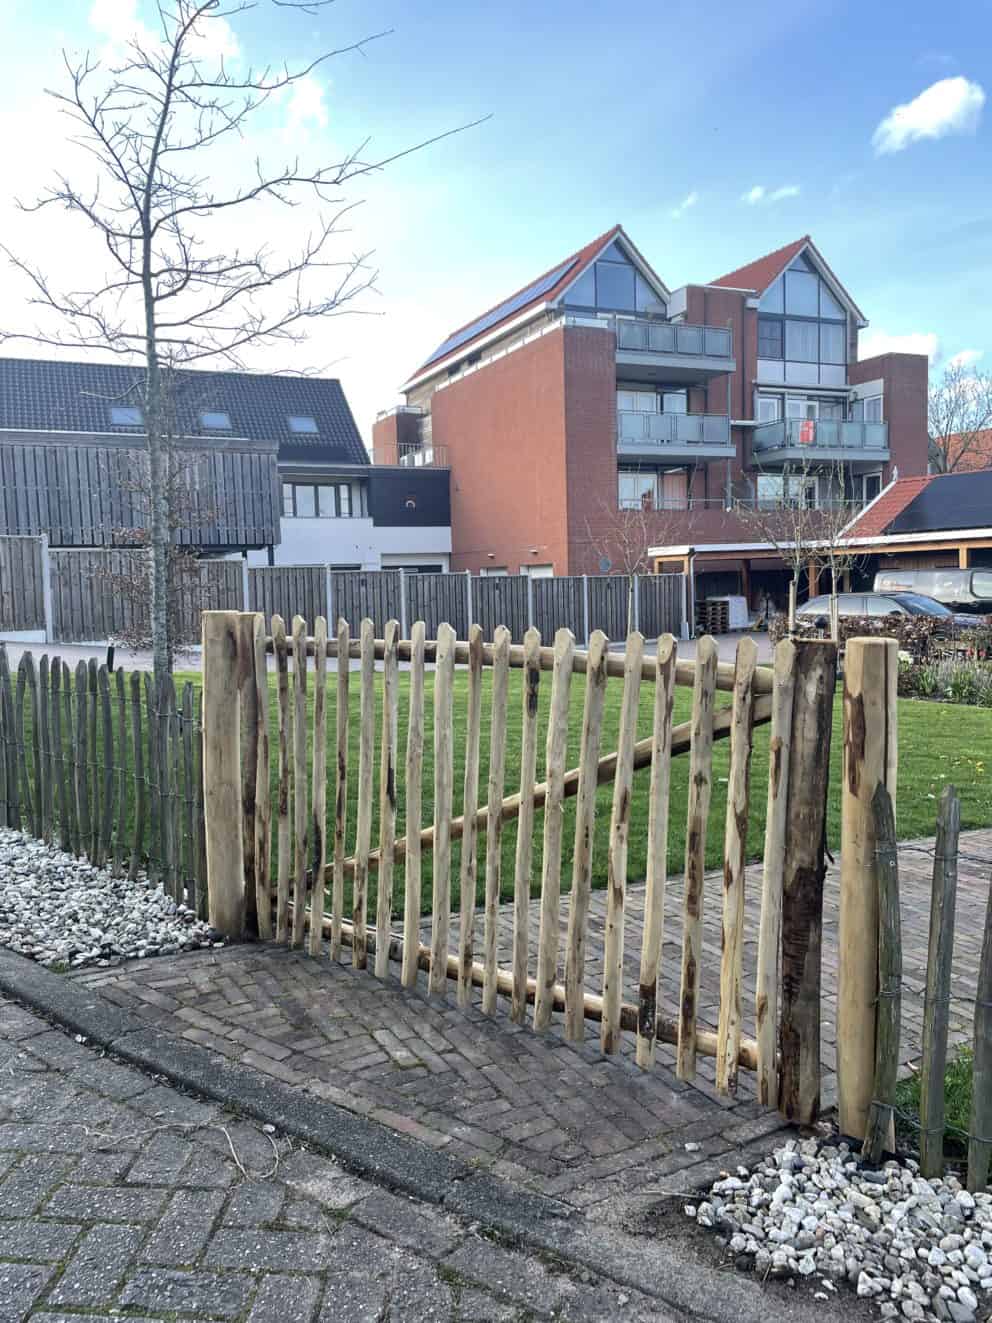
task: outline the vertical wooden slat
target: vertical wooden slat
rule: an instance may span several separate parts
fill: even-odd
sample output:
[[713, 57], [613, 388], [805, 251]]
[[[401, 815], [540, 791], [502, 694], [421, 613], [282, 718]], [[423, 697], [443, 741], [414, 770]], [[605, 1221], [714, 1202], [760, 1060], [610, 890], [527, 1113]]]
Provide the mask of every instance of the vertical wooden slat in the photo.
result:
[[608, 861], [606, 925], [604, 943], [603, 984], [603, 1013], [600, 1036], [602, 1050], [607, 1053], [617, 1052], [620, 1040], [620, 1016], [623, 988], [623, 961], [626, 881], [630, 820], [630, 803], [633, 786], [633, 749], [636, 741], [643, 654], [643, 637], [636, 630], [627, 635], [625, 654], [624, 684], [611, 815]]
[[88, 768], [89, 764], [87, 733], [88, 729], [88, 669], [85, 661], [80, 660], [76, 669], [75, 700], [76, 704], [75, 768], [77, 814], [79, 845], [78, 850], [79, 854], [85, 854], [90, 850], [91, 828]]
[[131, 734], [134, 792], [135, 804], [130, 858], [128, 874], [131, 879], [135, 879], [142, 864], [147, 807], [147, 786], [144, 761], [145, 744], [142, 726], [142, 674], [136, 671], [130, 674]]
[[7, 693], [9, 678], [6, 650], [6, 645], [0, 641], [0, 826], [12, 826], [12, 811], [9, 792], [9, 761], [8, 744], [10, 733], [7, 716]]
[[986, 1190], [992, 1156], [992, 887], [990, 887], [978, 973], [974, 1022], [972, 1098], [969, 1130], [971, 1137], [968, 1150], [967, 1189], [973, 1193]]
[[[934, 854], [923, 1023], [920, 1108], [920, 1170], [925, 1179], [944, 1175], [945, 1078], [949, 1024], [957, 881], [958, 845], [960, 826], [960, 801], [952, 785], [945, 785], [940, 798]], [[883, 808], [891, 815], [891, 804], [879, 807], [875, 815], [876, 836], [880, 821], [888, 822]], [[879, 859], [880, 885], [882, 864], [879, 853], [887, 843], [879, 837], [876, 855]], [[879, 1003], [880, 1037], [883, 1003]], [[880, 891], [880, 924], [882, 904]], [[880, 928], [880, 954], [882, 949]]]
[[201, 687], [197, 705], [197, 725], [194, 741], [198, 756], [196, 776], [196, 916], [205, 921], [208, 917], [207, 853], [206, 841], [204, 768], [205, 770], [204, 745], [205, 732], [203, 691]]
[[53, 797], [52, 754], [50, 720], [50, 682], [49, 659], [46, 653], [39, 660], [37, 689], [32, 696], [33, 710], [33, 729], [36, 753], [36, 776], [38, 785], [40, 830], [41, 838], [47, 842], [51, 841], [53, 824], [52, 801]]
[[109, 674], [106, 665], [101, 665], [98, 674], [98, 682], [102, 732], [101, 751], [103, 766], [100, 835], [100, 863], [105, 864], [111, 854], [116, 786], [114, 734]]
[[401, 979], [404, 986], [410, 989], [416, 985], [418, 965], [419, 926], [422, 878], [422, 854], [420, 834], [422, 822], [422, 783], [424, 732], [424, 676], [425, 626], [423, 621], [415, 621], [411, 631], [411, 655], [409, 671], [409, 704], [405, 772], [405, 827], [404, 926]]
[[560, 929], [561, 870], [564, 809], [564, 777], [567, 753], [570, 691], [575, 648], [575, 637], [568, 628], [560, 628], [555, 635], [551, 695], [546, 747], [546, 778], [548, 787], [544, 810], [541, 901], [534, 1017], [534, 1028], [539, 1031], [546, 1029], [551, 1021], [558, 968]]
[[717, 663], [717, 644], [711, 636], [705, 635], [698, 641], [691, 724], [683, 915], [683, 938], [677, 1059], [677, 1072], [680, 1079], [692, 1080], [695, 1076], [696, 1056], [696, 1027], [701, 951], [703, 897], [707, 824], [712, 787], [713, 712]]
[[781, 959], [781, 932], [788, 804], [789, 764], [791, 746], [796, 650], [791, 640], [782, 639], [775, 648], [769, 760], [769, 773], [757, 961], [755, 1015], [758, 1060], [757, 1071], [758, 1100], [765, 1106], [777, 1106], [779, 1084], [778, 1060], [778, 1014]]
[[571, 1041], [581, 1041], [584, 1036], [584, 986], [586, 934], [592, 877], [598, 761], [607, 681], [608, 639], [602, 630], [594, 630], [589, 640], [586, 670], [586, 683], [580, 751], [572, 877], [568, 924], [565, 978], [565, 1035]]
[[157, 686], [157, 734], [159, 809], [161, 820], [162, 864], [162, 885], [166, 892], [174, 896], [176, 887], [174, 821], [172, 811], [171, 745], [172, 715], [174, 708], [174, 686], [171, 675], [164, 675]]
[[293, 690], [293, 900], [292, 946], [300, 946], [304, 941], [306, 918], [308, 837], [307, 717], [306, 689], [307, 673], [306, 623], [301, 615], [295, 615], [292, 622]]
[[277, 678], [278, 783], [277, 788], [277, 869], [276, 942], [286, 942], [289, 935], [289, 894], [291, 861], [290, 806], [290, 748], [291, 732], [288, 675], [288, 656], [285, 626], [281, 616], [275, 615], [272, 619], [272, 632]]
[[367, 897], [373, 809], [375, 709], [374, 623], [367, 617], [361, 621], [360, 655], [360, 692], [358, 794], [352, 912], [353, 929], [352, 966], [363, 970], [367, 965]]
[[319, 614], [314, 621], [314, 683], [312, 773], [312, 885], [309, 946], [311, 956], [320, 957], [325, 909], [325, 877], [327, 864], [326, 819], [327, 761], [326, 699], [327, 679], [327, 620]]
[[397, 810], [398, 701], [398, 661], [397, 648], [400, 630], [397, 620], [388, 620], [384, 632], [382, 714], [380, 762], [379, 809], [380, 842], [377, 882], [375, 973], [380, 979], [388, 975]]
[[4, 773], [6, 813], [6, 825], [16, 829], [20, 828], [18, 769], [15, 751], [15, 742], [12, 688], [6, 645], [0, 642], [0, 709], [3, 732], [2, 753], [4, 765]]
[[448, 946], [450, 919], [451, 824], [453, 789], [453, 720], [454, 630], [445, 622], [438, 627], [434, 683], [434, 825], [431, 952], [429, 980], [429, 992], [444, 996], [446, 990]]
[[58, 811], [59, 843], [62, 850], [68, 852], [72, 845], [67, 778], [67, 767], [62, 717], [62, 688], [63, 676], [61, 660], [56, 657], [52, 662], [50, 674], [51, 684], [51, 717], [54, 760], [54, 774]]
[[92, 862], [98, 862], [100, 855], [101, 801], [100, 754], [98, 738], [99, 725], [98, 668], [95, 658], [90, 658], [88, 665], [88, 763], [87, 774], [89, 782], [90, 804], [90, 837], [87, 843], [88, 856]]
[[342, 922], [344, 910], [344, 894], [347, 816], [348, 750], [349, 719], [350, 631], [347, 619], [340, 617], [337, 626], [336, 689], [336, 780], [334, 822], [334, 853], [332, 895], [332, 925], [330, 957], [337, 960], [340, 954]]
[[510, 630], [501, 624], [493, 635], [490, 740], [487, 786], [486, 860], [482, 1011], [490, 1015], [495, 1012], [497, 1001], [497, 955], [499, 910], [502, 868], [501, 855], [503, 816], [501, 808], [504, 790], [506, 755]]
[[22, 654], [17, 670], [14, 705], [14, 732], [17, 770], [20, 783], [20, 800], [23, 818], [23, 829], [27, 832], [34, 832], [34, 809], [30, 770], [25, 741], [24, 706], [28, 671], [34, 672], [33, 655], [29, 652]]
[[62, 677], [61, 685], [64, 708], [64, 740], [63, 749], [65, 760], [65, 781], [67, 793], [67, 815], [69, 842], [69, 849], [78, 856], [79, 850], [79, 831], [76, 795], [76, 773], [75, 722], [72, 672], [66, 662], [61, 663]]
[[45, 792], [44, 771], [42, 761], [40, 726], [39, 687], [37, 667], [32, 654], [28, 653], [24, 657], [28, 660], [25, 669], [26, 675], [27, 695], [31, 717], [31, 771], [27, 772], [28, 766], [27, 749], [24, 750], [23, 763], [29, 783], [32, 787], [32, 832], [36, 838], [42, 839], [44, 835], [43, 812], [43, 799]]
[[242, 610], [239, 614], [239, 647], [243, 661], [240, 671], [240, 705], [242, 799], [243, 813], [242, 837], [245, 883], [245, 912], [246, 931], [250, 936], [260, 935], [260, 918], [258, 913], [257, 840], [257, 809], [259, 742], [261, 737], [258, 703], [258, 686], [255, 673], [257, 615]]
[[664, 909], [666, 888], [671, 760], [671, 738], [677, 644], [671, 633], [660, 636], [657, 646], [652, 738], [651, 772], [649, 790], [646, 886], [644, 902], [644, 919], [639, 981], [636, 1059], [639, 1066], [648, 1068], [654, 1065], [656, 1037], [658, 985], [664, 936]]
[[[170, 821], [173, 885], [173, 896], [177, 903], [183, 903], [183, 882], [181, 868], [181, 825], [180, 772], [181, 750], [179, 708], [175, 686], [172, 676], [168, 676], [169, 698], [169, 715], [168, 724], [169, 754], [168, 777], [169, 793], [168, 806]], [[253, 927], [245, 930], [254, 933]], [[252, 895], [252, 912], [254, 899]]]
[[147, 860], [149, 880], [154, 884], [160, 878], [162, 862], [158, 740], [158, 706], [156, 686], [152, 674], [146, 671], [143, 675], [147, 750], [148, 813], [148, 837]]
[[256, 914], [260, 940], [273, 940], [271, 873], [271, 820], [272, 808], [271, 787], [268, 674], [265, 641], [265, 617], [256, 612], [252, 628], [252, 646], [254, 655], [252, 672], [255, 689], [255, 709], [258, 731], [258, 742], [256, 760], [255, 811], [255, 849], [254, 856], [256, 899]]
[[744, 637], [737, 646], [730, 739], [730, 764], [727, 793], [724, 851], [720, 997], [716, 1086], [722, 1093], [737, 1093], [738, 1061], [741, 1037], [745, 866], [750, 796], [753, 708], [753, 684], [758, 650], [752, 638]]
[[462, 1006], [470, 1005], [472, 998], [471, 971], [474, 953], [474, 930], [477, 878], [478, 836], [477, 814], [479, 794], [479, 776], [483, 658], [482, 651], [482, 630], [478, 624], [471, 624], [468, 633], [469, 657], [463, 800], [462, 813], [465, 824], [461, 844], [458, 1004]]
[[239, 695], [243, 658], [239, 656], [241, 633], [238, 612], [207, 611], [202, 614], [203, 664], [203, 777], [205, 800], [208, 899], [210, 925], [233, 940], [242, 938], [244, 926], [244, 868], [240, 762]]
[[114, 871], [116, 876], [122, 876], [124, 869], [128, 812], [127, 776], [127, 708], [126, 675], [122, 669], [118, 669], [115, 676], [117, 728], [115, 733], [117, 749], [116, 756], [116, 799], [117, 817], [114, 841]]
[[524, 637], [524, 659], [520, 771], [520, 808], [518, 816], [514, 876], [511, 1019], [522, 1024], [526, 1016], [529, 933], [529, 922], [534, 820], [534, 789], [536, 773], [541, 637], [537, 629], [529, 628]]
[[[892, 798], [897, 794], [889, 745], [895, 742], [895, 693], [897, 685], [898, 647], [895, 640], [867, 638], [847, 640], [844, 668], [844, 754], [841, 799], [840, 892], [838, 918], [837, 1082], [839, 1121], [842, 1133], [861, 1139], [864, 1133], [874, 1082], [874, 1051], [877, 1004], [877, 893], [875, 883], [875, 840], [871, 803], [877, 783], [885, 782]], [[786, 946], [783, 934], [783, 1000], [789, 990], [785, 968]], [[783, 1026], [783, 1055], [787, 1044]], [[797, 702], [801, 690], [797, 679]], [[796, 780], [790, 776], [790, 791]]]
[[196, 775], [194, 751], [194, 688], [191, 681], [186, 681], [183, 686], [181, 703], [182, 725], [183, 789], [183, 815], [184, 859], [182, 878], [186, 888], [185, 904], [195, 910], [196, 894]]
[[[901, 1013], [902, 950], [895, 820], [891, 798], [883, 782], [876, 786], [872, 802], [875, 834], [879, 914], [878, 941], [878, 1024], [875, 1048], [875, 1070], [873, 1096], [869, 1110], [862, 1155], [867, 1164], [878, 1166], [886, 1147], [894, 1148], [894, 1110], [898, 1069]], [[939, 1170], [942, 1175], [943, 1110], [941, 1106], [937, 1145], [940, 1150]], [[921, 1139], [927, 1135], [927, 1123], [921, 1111]], [[942, 1074], [939, 1082], [942, 1095], [944, 1083]]]

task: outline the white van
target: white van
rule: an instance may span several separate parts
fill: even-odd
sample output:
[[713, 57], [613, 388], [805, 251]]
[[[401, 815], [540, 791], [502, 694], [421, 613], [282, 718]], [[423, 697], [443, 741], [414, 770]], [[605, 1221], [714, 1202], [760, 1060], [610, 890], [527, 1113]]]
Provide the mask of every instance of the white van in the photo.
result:
[[992, 568], [975, 569], [887, 570], [876, 573], [873, 588], [876, 593], [914, 592], [931, 597], [958, 612], [974, 614], [992, 614]]

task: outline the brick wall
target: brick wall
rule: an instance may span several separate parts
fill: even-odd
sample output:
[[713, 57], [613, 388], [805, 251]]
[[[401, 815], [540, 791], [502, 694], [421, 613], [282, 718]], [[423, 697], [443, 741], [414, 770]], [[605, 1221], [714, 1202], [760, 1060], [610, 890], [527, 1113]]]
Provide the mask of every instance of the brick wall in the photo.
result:
[[568, 573], [565, 435], [564, 328], [558, 328], [436, 391], [431, 400], [433, 442], [446, 448], [451, 469], [452, 546], [451, 569], [476, 571], [499, 565], [516, 574], [523, 564], [553, 564], [555, 574]]
[[890, 462], [884, 470], [884, 481], [888, 482], [894, 475], [893, 470], [897, 466], [899, 478], [927, 473], [928, 457], [927, 413], [928, 363], [924, 355], [901, 353], [887, 353], [849, 365], [849, 380], [854, 384], [881, 378], [884, 383], [884, 417], [889, 426]]

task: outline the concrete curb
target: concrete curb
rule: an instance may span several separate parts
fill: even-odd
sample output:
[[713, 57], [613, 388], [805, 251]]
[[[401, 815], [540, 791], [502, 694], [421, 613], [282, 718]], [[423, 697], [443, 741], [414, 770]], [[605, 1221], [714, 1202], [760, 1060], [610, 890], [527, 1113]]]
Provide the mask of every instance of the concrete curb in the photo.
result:
[[362, 1116], [245, 1067], [234, 1067], [205, 1047], [159, 1032], [83, 985], [0, 948], [0, 992], [57, 1025], [82, 1036], [145, 1073], [164, 1077], [176, 1086], [283, 1131], [336, 1158], [356, 1175], [474, 1221], [509, 1241], [557, 1258], [637, 1291], [678, 1312], [678, 1318], [744, 1323], [774, 1323], [777, 1319], [811, 1323], [828, 1323], [830, 1314], [799, 1298], [774, 1302], [754, 1281], [688, 1260], [679, 1242], [651, 1241], [586, 1219], [579, 1211], [543, 1194], [528, 1192]]

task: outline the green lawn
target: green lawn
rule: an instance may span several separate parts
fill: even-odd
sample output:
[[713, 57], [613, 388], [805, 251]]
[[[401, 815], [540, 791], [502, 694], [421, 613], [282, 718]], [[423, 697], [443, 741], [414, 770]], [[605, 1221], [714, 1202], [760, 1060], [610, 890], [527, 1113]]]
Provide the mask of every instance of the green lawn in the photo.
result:
[[[992, 826], [992, 782], [986, 760], [992, 751], [992, 710], [904, 699], [899, 700], [899, 777], [897, 809], [899, 833], [903, 839], [933, 834], [937, 798], [946, 781], [954, 783], [962, 797], [962, 826]], [[755, 859], [762, 854], [768, 765], [769, 727], [755, 730], [748, 854]], [[688, 758], [683, 754], [672, 761], [669, 870], [677, 874], [683, 869]], [[721, 740], [714, 749], [714, 791], [707, 843], [707, 864], [721, 866], [729, 745]], [[645, 875], [648, 769], [635, 774], [628, 876], [637, 880]], [[827, 845], [833, 855], [839, 851], [842, 710], [839, 690], [834, 712]], [[510, 678], [506, 795], [519, 789], [520, 723], [522, 672], [512, 670]], [[455, 677], [455, 813], [461, 812], [464, 769], [464, 737], [467, 673], [459, 670]], [[350, 691], [350, 742], [348, 804], [349, 854], [354, 840], [357, 782], [358, 674], [352, 673]], [[605, 886], [607, 844], [612, 788], [609, 784], [598, 790], [593, 885]], [[424, 779], [424, 822], [430, 822], [433, 802], [432, 711], [433, 677], [428, 673]], [[401, 671], [399, 683], [399, 834], [404, 833], [404, 764], [409, 676]], [[581, 727], [585, 678], [577, 675], [572, 681], [568, 766], [576, 764]], [[622, 683], [609, 681], [601, 750], [616, 748]], [[503, 898], [512, 896], [516, 823], [508, 823], [503, 831]], [[330, 777], [327, 805], [332, 812], [335, 729], [335, 676], [329, 673], [327, 722]], [[480, 799], [484, 803], [488, 762], [490, 675], [485, 673]], [[541, 674], [538, 779], [545, 776], [544, 742], [551, 675]], [[565, 854], [562, 886], [569, 887], [576, 801], [568, 799], [565, 810]], [[653, 686], [644, 684], [641, 693], [638, 736], [650, 735]], [[539, 892], [543, 814], [538, 812], [532, 877], [534, 894]], [[677, 689], [674, 721], [687, 721], [691, 703], [691, 690]], [[269, 677], [274, 787], [276, 724], [274, 677]], [[453, 904], [458, 896], [459, 844], [454, 843]], [[424, 860], [424, 903], [429, 909], [430, 853]], [[378, 756], [376, 752], [374, 844], [378, 838]], [[480, 840], [478, 876], [483, 886], [485, 839]], [[396, 881], [396, 901], [402, 895], [402, 867]], [[719, 694], [718, 705], [728, 704], [730, 695]], [[376, 675], [378, 696], [382, 673]]]

